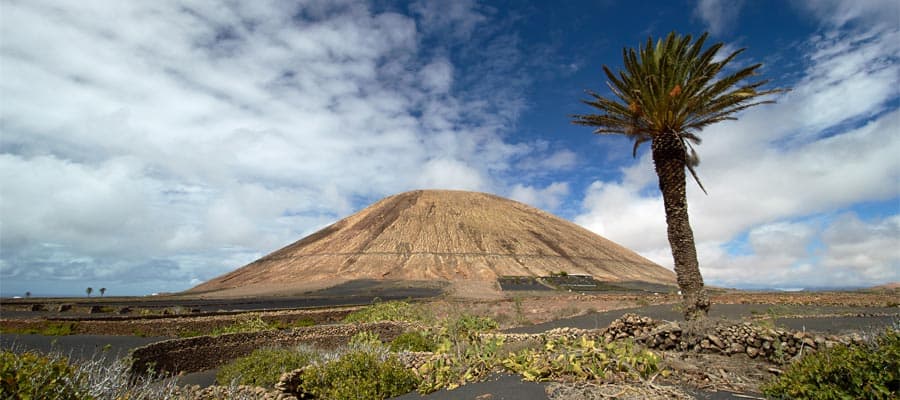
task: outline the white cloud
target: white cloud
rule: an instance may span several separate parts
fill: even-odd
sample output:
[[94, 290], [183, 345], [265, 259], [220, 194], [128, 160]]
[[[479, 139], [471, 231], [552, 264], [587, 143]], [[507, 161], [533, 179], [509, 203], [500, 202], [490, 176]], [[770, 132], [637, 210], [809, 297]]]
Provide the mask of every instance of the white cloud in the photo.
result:
[[486, 183], [483, 177], [478, 171], [462, 162], [450, 159], [436, 159], [425, 163], [417, 179], [417, 187], [425, 189], [437, 188], [480, 191], [485, 189]]
[[514, 185], [509, 196], [510, 198], [536, 207], [551, 210], [557, 209], [563, 200], [569, 193], [569, 185], [565, 182], [553, 182], [542, 189], [530, 186], [519, 184]]
[[811, 13], [820, 20], [835, 27], [840, 27], [852, 22], [857, 22], [865, 26], [880, 25], [881, 28], [895, 28], [900, 20], [900, 3], [892, 0], [804, 0], [794, 2], [796, 6]]
[[[900, 187], [893, 183], [900, 181], [900, 135], [900, 112], [895, 105], [900, 79], [896, 66], [887, 61], [900, 56], [896, 27], [878, 32], [844, 33], [841, 40], [812, 39], [815, 46], [808, 56], [809, 68], [790, 94], [779, 98], [778, 104], [751, 109], [740, 116], [740, 120], [711, 126], [701, 133], [704, 143], [698, 148], [702, 162], [698, 171], [710, 195], [703, 195], [692, 181], [688, 181], [688, 203], [703, 273], [713, 283], [736, 285], [765, 285], [769, 275], [743, 272], [745, 268], [757, 271], [757, 265], [770, 265], [773, 270], [791, 271], [777, 276], [784, 283], [818, 279], [818, 284], [836, 284], [845, 273], [852, 275], [854, 284], [872, 283], [886, 276], [881, 269], [859, 269], [849, 262], [841, 265], [828, 260], [841, 258], [836, 254], [821, 259], [804, 245], [823, 233], [813, 220], [791, 221], [865, 202], [892, 199], [900, 196]], [[667, 241], [664, 214], [649, 153], [636, 163], [623, 169], [621, 182], [594, 182], [585, 193], [584, 211], [575, 221], [660, 263], [671, 268], [672, 260]], [[727, 252], [725, 246], [737, 240], [745, 232], [754, 256], [738, 256]], [[875, 256], [872, 263], [882, 268], [895, 266], [883, 256]], [[842, 229], [840, 223], [827, 229]]]
[[733, 28], [741, 9], [743, 5], [743, 0], [699, 0], [694, 10], [694, 15], [702, 19], [711, 33], [717, 35], [725, 33]]
[[[142, 266], [163, 282], [201, 281], [232, 269], [353, 211], [360, 202], [419, 187], [469, 189], [506, 193], [514, 182], [501, 184], [521, 159], [543, 152], [532, 143], [513, 143], [504, 138], [523, 103], [516, 42], [504, 36], [479, 37], [476, 29], [488, 19], [473, 2], [421, 2], [410, 7], [418, 19], [390, 12], [375, 12], [363, 3], [349, 1], [298, 3], [258, 1], [227, 5], [198, 2], [82, 2], [75, 6], [51, 1], [5, 2], [0, 17], [0, 56], [3, 60], [0, 154], [2, 169], [2, 272], [4, 289], [23, 280], [54, 276], [128, 280], [139, 260], [156, 259]], [[465, 67], [483, 71], [476, 85], [457, 82], [453, 54], [421, 46], [425, 36], [447, 34], [472, 47]], [[502, 47], [502, 69], [479, 64], [500, 62], [483, 55]], [[567, 168], [566, 154], [551, 156], [548, 168]]]

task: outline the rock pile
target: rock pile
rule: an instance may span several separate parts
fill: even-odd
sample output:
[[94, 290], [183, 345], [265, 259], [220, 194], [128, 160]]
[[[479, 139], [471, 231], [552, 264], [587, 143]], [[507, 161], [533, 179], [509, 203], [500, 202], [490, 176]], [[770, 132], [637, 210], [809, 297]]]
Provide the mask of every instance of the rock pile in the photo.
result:
[[839, 343], [845, 344], [863, 342], [859, 335], [842, 336], [815, 334], [808, 332], [795, 332], [753, 325], [747, 322], [738, 324], [729, 324], [722, 322], [710, 322], [704, 326], [692, 325], [685, 323], [659, 321], [632, 314], [627, 314], [613, 322], [607, 327], [596, 334], [607, 342], [629, 338], [650, 348], [661, 350], [691, 351], [717, 353], [728, 355], [743, 353], [752, 358], [761, 357], [773, 362], [781, 363], [792, 357], [826, 348], [830, 348]]

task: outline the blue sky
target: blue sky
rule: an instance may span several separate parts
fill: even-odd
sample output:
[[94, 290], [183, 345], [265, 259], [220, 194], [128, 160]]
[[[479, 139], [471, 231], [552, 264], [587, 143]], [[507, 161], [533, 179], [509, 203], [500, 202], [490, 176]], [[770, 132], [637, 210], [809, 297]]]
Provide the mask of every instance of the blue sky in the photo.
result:
[[695, 35], [708, 31], [729, 50], [747, 47], [735, 66], [761, 62], [763, 76], [794, 90], [775, 99], [779, 104], [758, 107], [702, 132], [699, 173], [710, 195], [689, 184], [688, 196], [702, 270], [708, 284], [733, 287], [846, 287], [900, 281], [900, 73], [900, 4], [893, 0], [743, 1], [512, 1], [352, 1], [154, 2], [0, 0], [0, 291], [3, 295], [82, 294], [85, 287], [106, 287], [110, 296], [181, 290], [234, 269], [391, 194], [419, 188], [474, 189], [513, 198], [568, 218], [671, 269], [662, 205], [646, 147], [634, 158], [626, 138], [591, 135], [591, 129], [570, 124], [572, 114], [593, 112], [581, 102], [587, 89], [607, 93], [601, 66], [621, 67], [621, 50], [674, 30]]

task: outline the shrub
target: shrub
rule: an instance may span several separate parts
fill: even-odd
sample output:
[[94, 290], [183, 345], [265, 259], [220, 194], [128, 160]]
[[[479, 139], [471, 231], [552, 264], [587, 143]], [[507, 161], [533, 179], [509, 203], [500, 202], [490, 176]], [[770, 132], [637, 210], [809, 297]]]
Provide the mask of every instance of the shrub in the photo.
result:
[[438, 347], [436, 352], [440, 355], [432, 358], [418, 368], [417, 372], [422, 379], [418, 389], [420, 393], [425, 394], [441, 389], [452, 390], [468, 382], [475, 382], [485, 377], [499, 365], [501, 361], [500, 353], [505, 339], [501, 337], [486, 338], [473, 336], [464, 341], [454, 342], [446, 338]]
[[464, 314], [455, 318], [444, 321], [444, 326], [446, 326], [450, 335], [457, 338], [469, 337], [478, 333], [497, 329], [499, 325], [495, 320], [489, 317], [476, 316]]
[[349, 346], [354, 347], [378, 347], [383, 344], [378, 334], [368, 331], [361, 331], [352, 336], [348, 342]]
[[250, 317], [246, 317], [236, 322], [231, 325], [215, 329], [210, 333], [213, 335], [218, 335], [234, 333], [256, 332], [279, 329], [278, 327], [263, 320], [259, 315]]
[[871, 399], [894, 399], [900, 397], [900, 331], [889, 329], [879, 336], [871, 344], [840, 345], [806, 356], [797, 362], [790, 365], [782, 375], [762, 387], [763, 393], [774, 398], [804, 398], [827, 399], [862, 398]]
[[383, 399], [400, 395], [415, 390], [418, 384], [418, 380], [414, 373], [403, 366], [394, 355], [383, 359], [374, 353], [363, 351], [352, 351], [343, 355], [337, 360], [321, 365], [315, 365], [305, 370], [302, 375], [301, 389], [317, 398], [340, 400], [345, 399]]
[[53, 358], [31, 352], [16, 354], [10, 351], [3, 351], [0, 355], [0, 392], [8, 394], [14, 394], [16, 399], [78, 400], [88, 398], [77, 378], [76, 370], [70, 366], [65, 358]]
[[416, 331], [407, 331], [396, 337], [390, 344], [390, 350], [397, 352], [402, 351], [425, 352], [432, 352], [436, 350], [437, 344], [434, 339], [424, 332]]
[[220, 368], [216, 376], [216, 381], [221, 385], [229, 385], [234, 384], [267, 387], [272, 388], [283, 373], [309, 365], [313, 361], [318, 359], [316, 353], [301, 348], [293, 349], [282, 349], [270, 348], [256, 350], [247, 356], [236, 359]]
[[618, 378], [636, 377], [647, 378], [659, 370], [659, 357], [649, 350], [637, 348], [631, 341], [604, 344], [584, 336], [577, 339], [564, 337], [549, 339], [541, 349], [526, 349], [510, 355], [503, 360], [503, 365], [509, 370], [523, 375], [524, 379], [530, 381], [573, 380], [614, 380]]
[[404, 301], [389, 301], [387, 302], [377, 302], [360, 310], [351, 313], [344, 318], [344, 322], [351, 323], [357, 322], [364, 323], [383, 321], [404, 321], [408, 322], [425, 321], [428, 315], [419, 307]]

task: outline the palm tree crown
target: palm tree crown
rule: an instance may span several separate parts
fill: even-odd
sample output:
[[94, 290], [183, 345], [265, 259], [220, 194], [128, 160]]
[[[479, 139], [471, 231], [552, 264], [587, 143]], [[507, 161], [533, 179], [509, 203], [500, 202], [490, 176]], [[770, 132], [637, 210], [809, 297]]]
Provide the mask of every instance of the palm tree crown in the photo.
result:
[[622, 134], [634, 139], [633, 157], [641, 144], [664, 134], [677, 134], [684, 156], [684, 163], [701, 188], [706, 192], [693, 169], [700, 162], [691, 144], [700, 144], [699, 131], [708, 125], [725, 120], [736, 119], [732, 115], [751, 106], [774, 102], [770, 100], [757, 100], [761, 96], [782, 92], [782, 89], [758, 90], [769, 80], [764, 80], [738, 85], [741, 81], [754, 75], [761, 64], [754, 64], [717, 79], [724, 67], [746, 49], [740, 49], [717, 61], [716, 56], [724, 43], [714, 44], [704, 51], [703, 46], [709, 34], [704, 33], [693, 44], [691, 35], [680, 36], [673, 33], [653, 44], [651, 37], [639, 50], [623, 49], [624, 70], [615, 74], [604, 64], [603, 69], [608, 79], [608, 85], [616, 99], [610, 99], [593, 92], [588, 92], [593, 99], [583, 102], [600, 110], [601, 114], [575, 115], [574, 123], [596, 127], [594, 134]]

